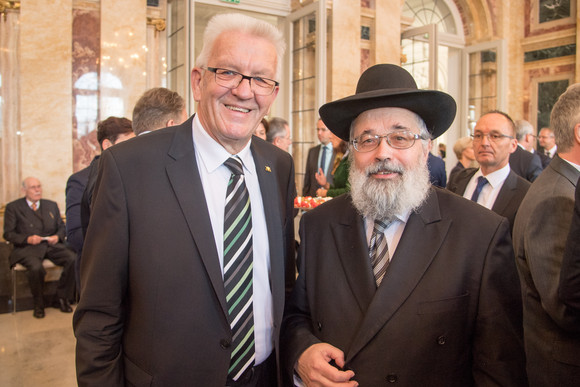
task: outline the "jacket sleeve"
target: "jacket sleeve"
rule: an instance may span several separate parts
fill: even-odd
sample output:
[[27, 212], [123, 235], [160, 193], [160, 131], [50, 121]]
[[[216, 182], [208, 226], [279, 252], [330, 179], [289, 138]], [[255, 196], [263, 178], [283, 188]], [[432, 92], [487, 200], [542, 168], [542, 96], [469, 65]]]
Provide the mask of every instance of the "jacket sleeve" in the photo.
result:
[[568, 237], [565, 248], [561, 270], [559, 288], [559, 296], [562, 302], [570, 308], [572, 314], [576, 316], [577, 323], [572, 325], [580, 332], [580, 179], [576, 186], [574, 211]]
[[17, 206], [13, 203], [9, 203], [6, 207], [4, 217], [4, 232], [3, 236], [5, 240], [10, 242], [16, 246], [22, 246], [27, 244], [27, 239], [29, 235], [20, 232], [18, 225], [18, 218], [19, 216]]
[[520, 288], [508, 223], [505, 217], [497, 229], [486, 254], [481, 282], [475, 331], [473, 342], [473, 374], [476, 386], [489, 386], [493, 385], [512, 386], [522, 386], [527, 385], [527, 379], [525, 367], [525, 358], [523, 342], [522, 307]]
[[127, 203], [124, 184], [114, 158], [110, 152], [104, 152], [101, 160], [97, 188], [94, 195], [94, 208], [84, 246], [81, 264], [81, 298], [73, 318], [73, 328], [77, 340], [76, 353], [77, 379], [79, 386], [124, 386], [124, 372], [122, 346], [128, 276], [128, 263], [129, 231]]
[[66, 188], [66, 237], [69, 244], [76, 252], [80, 252], [83, 245], [83, 237], [80, 219], [80, 209], [81, 199], [85, 187], [74, 174], [68, 180]]

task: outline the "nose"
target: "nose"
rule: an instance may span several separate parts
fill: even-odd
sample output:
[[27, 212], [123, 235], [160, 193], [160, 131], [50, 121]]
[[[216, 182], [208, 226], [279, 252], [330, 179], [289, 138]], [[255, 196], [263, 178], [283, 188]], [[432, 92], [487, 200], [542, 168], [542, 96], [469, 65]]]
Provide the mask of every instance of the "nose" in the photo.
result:
[[253, 92], [251, 86], [250, 79], [242, 79], [242, 80], [236, 88], [232, 89], [232, 93], [237, 96], [245, 99], [254, 97], [253, 96]]
[[388, 138], [384, 137], [379, 140], [379, 144], [378, 147], [374, 150], [375, 154], [375, 159], [380, 160], [390, 159], [392, 155], [393, 148], [388, 144], [387, 139]]

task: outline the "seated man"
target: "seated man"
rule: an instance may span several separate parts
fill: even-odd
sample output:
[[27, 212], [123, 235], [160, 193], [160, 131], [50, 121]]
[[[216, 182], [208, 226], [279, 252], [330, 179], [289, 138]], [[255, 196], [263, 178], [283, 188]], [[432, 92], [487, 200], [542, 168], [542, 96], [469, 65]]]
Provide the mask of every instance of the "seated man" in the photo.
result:
[[28, 269], [27, 273], [34, 302], [33, 317], [40, 318], [45, 317], [43, 294], [44, 279], [46, 272], [42, 265], [42, 261], [45, 257], [63, 269], [57, 288], [57, 296], [59, 300], [59, 307], [62, 312], [68, 313], [73, 312], [68, 300], [72, 295], [74, 287], [74, 269], [75, 253], [64, 244], [65, 234], [65, 225], [61, 218], [57, 203], [49, 200], [42, 199], [42, 190], [40, 180], [28, 176], [21, 185], [25, 196], [7, 204], [5, 211], [4, 226], [4, 238], [15, 246], [10, 256], [10, 262], [11, 266], [19, 263]]

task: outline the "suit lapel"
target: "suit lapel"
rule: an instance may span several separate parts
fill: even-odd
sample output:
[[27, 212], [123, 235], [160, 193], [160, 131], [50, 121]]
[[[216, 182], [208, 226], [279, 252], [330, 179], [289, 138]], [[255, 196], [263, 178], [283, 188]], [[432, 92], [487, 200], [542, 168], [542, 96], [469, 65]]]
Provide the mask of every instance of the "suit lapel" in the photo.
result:
[[170, 160], [166, 166], [167, 174], [197, 247], [200, 255], [224, 312], [227, 310], [225, 293], [219, 260], [214, 241], [208, 210], [195, 156], [192, 135], [192, 124], [193, 116], [176, 130], [171, 146], [168, 153]]
[[426, 201], [421, 208], [410, 216], [396, 250], [383, 281], [373, 297], [356, 336], [347, 352], [347, 361], [353, 358], [384, 326], [411, 294], [434, 259], [448, 232], [451, 221], [441, 217], [436, 191], [432, 189]]
[[492, 211], [499, 214], [504, 214], [504, 211], [510, 203], [512, 197], [512, 191], [516, 189], [517, 183], [517, 176], [514, 172], [510, 170], [508, 176], [504, 182], [492, 207]]
[[[280, 244], [284, 239], [282, 226], [283, 224], [279, 200], [277, 174], [275, 166], [264, 150], [264, 146], [258, 146], [252, 141], [251, 148], [259, 183], [268, 233], [269, 243], [271, 276], [269, 276], [270, 286], [274, 300], [280, 300], [284, 299], [284, 250]], [[273, 316], [282, 316], [283, 303], [274, 302], [275, 311]]]
[[[330, 225], [339, 257], [351, 289], [358, 303], [360, 309], [364, 314], [376, 291], [375, 281], [372, 272], [366, 239], [363, 217], [358, 214], [350, 201], [350, 205], [345, 207], [345, 210], [338, 221], [331, 222]], [[359, 260], [355, 257], [361, 257]]]

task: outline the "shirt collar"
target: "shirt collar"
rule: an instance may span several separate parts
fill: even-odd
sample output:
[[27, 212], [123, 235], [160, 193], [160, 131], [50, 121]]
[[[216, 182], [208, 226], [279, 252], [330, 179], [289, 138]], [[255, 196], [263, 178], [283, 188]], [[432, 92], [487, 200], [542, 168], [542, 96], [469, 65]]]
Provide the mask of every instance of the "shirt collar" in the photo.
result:
[[[232, 156], [225, 148], [211, 137], [203, 127], [196, 114], [193, 121], [193, 140], [196, 145], [195, 149], [199, 154], [204, 165], [208, 173], [212, 173], [221, 166], [228, 158]], [[245, 147], [237, 154], [242, 161], [245, 173], [255, 174], [255, 167], [250, 149], [251, 141], [248, 141]]]
[[[485, 177], [490, 185], [494, 188], [500, 184], [506, 179], [510, 172], [510, 168], [509, 163], [500, 169], [490, 173], [487, 175]], [[480, 167], [473, 177], [476, 180], [479, 176], [483, 176], [483, 175]]]

